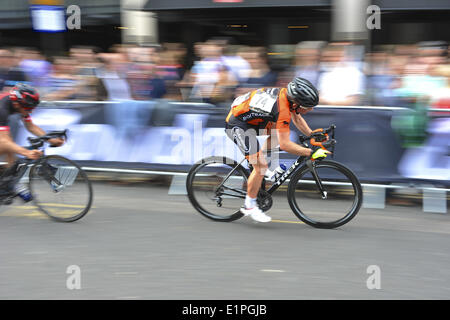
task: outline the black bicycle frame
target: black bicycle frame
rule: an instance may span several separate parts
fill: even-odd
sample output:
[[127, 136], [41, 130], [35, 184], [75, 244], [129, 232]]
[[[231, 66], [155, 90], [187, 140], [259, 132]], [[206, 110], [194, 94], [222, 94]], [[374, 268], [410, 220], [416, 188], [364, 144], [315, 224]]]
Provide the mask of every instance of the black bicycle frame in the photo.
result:
[[296, 170], [303, 162], [305, 158], [304, 156], [300, 156], [291, 166], [291, 167], [284, 172], [273, 184], [267, 191], [270, 195], [271, 194], [277, 190]]
[[[306, 157], [301, 155], [291, 166], [291, 167], [284, 172], [273, 184], [267, 191], [269, 194], [273, 194], [293, 173], [295, 173], [298, 168], [303, 164]], [[217, 192], [224, 187], [229, 190], [233, 191], [237, 193], [241, 193], [241, 196], [234, 194], [229, 194], [222, 192], [221, 195], [227, 195], [236, 197], [241, 198], [245, 198], [246, 191], [241, 190], [237, 189], [226, 186], [224, 186], [224, 183], [243, 161], [241, 161], [237, 166], [233, 168], [231, 172], [227, 175], [220, 185], [216, 188], [216, 192]], [[316, 172], [314, 164], [310, 160], [305, 162], [310, 169], [313, 177], [318, 187], [321, 192], [323, 198], [326, 198], [326, 193], [320, 180]]]
[[[271, 194], [276, 191], [304, 162], [311, 171], [313, 178], [317, 185], [317, 186], [321, 193], [323, 199], [326, 199], [327, 193], [318, 175], [313, 161], [309, 159], [305, 161], [306, 157], [304, 156], [299, 156], [296, 161], [292, 164], [290, 168], [285, 171], [273, 184], [267, 191], [270, 195]], [[220, 185], [216, 189], [216, 194], [222, 188], [224, 187], [228, 189], [241, 194], [241, 196], [232, 195], [240, 198], [244, 198], [245, 191], [243, 191], [225, 186], [224, 185], [225, 182], [231, 175], [246, 159], [244, 158], [241, 162], [234, 167], [227, 175]], [[332, 141], [331, 146], [334, 152], [334, 145], [336, 142], [334, 139], [335, 133], [334, 133], [336, 126], [332, 125], [324, 131], [324, 134], [332, 133]], [[309, 147], [304, 143], [311, 137], [303, 137], [299, 140], [304, 147]], [[250, 170], [252, 170], [250, 163], [249, 165]], [[272, 152], [270, 149], [268, 152]]]
[[311, 171], [313, 177], [322, 195], [322, 198], [326, 198], [327, 194], [324, 188], [320, 179], [317, 174], [314, 164], [311, 160], [303, 161], [307, 158], [304, 156], [300, 156], [291, 166], [291, 167], [284, 172], [273, 184], [267, 191], [270, 195], [277, 190], [292, 174], [296, 172], [299, 167], [304, 163], [305, 163]]

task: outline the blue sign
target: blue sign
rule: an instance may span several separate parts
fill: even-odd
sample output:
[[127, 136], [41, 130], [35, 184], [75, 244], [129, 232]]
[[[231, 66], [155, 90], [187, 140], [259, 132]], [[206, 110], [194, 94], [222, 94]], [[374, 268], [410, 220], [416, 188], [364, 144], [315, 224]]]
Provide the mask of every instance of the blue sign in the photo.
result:
[[64, 7], [62, 6], [35, 5], [34, 5], [30, 6], [32, 20], [33, 30], [37, 32], [66, 32], [66, 23]]

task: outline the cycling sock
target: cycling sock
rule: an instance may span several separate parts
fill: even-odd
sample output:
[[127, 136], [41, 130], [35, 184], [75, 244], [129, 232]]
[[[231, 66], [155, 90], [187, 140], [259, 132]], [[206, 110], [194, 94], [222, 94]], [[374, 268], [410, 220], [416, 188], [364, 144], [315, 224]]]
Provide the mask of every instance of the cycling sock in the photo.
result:
[[246, 208], [253, 208], [257, 206], [256, 199], [257, 198], [251, 198], [247, 195], [246, 194], [245, 202], [244, 204]]

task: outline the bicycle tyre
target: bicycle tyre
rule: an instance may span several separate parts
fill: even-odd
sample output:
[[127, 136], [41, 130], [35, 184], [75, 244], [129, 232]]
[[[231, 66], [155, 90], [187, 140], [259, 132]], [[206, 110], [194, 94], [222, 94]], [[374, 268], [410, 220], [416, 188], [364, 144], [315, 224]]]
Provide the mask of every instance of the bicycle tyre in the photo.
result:
[[[92, 185], [87, 175], [77, 163], [62, 156], [56, 155], [49, 155], [42, 158], [35, 164], [31, 168], [29, 174], [29, 186], [33, 199], [34, 204], [44, 213], [54, 220], [62, 222], [73, 222], [78, 220], [85, 216], [89, 211], [92, 205], [93, 199], [93, 190]], [[83, 198], [83, 200], [75, 199], [75, 201], [68, 198], [71, 193], [74, 194], [79, 188], [81, 192], [79, 198]], [[49, 201], [59, 201], [63, 203], [49, 203]], [[45, 168], [50, 168], [49, 171], [44, 172]], [[58, 179], [53, 181], [50, 179]], [[75, 194], [72, 198], [76, 198]], [[73, 208], [73, 212], [69, 211]]]
[[[293, 212], [299, 219], [307, 224], [316, 228], [331, 229], [339, 227], [347, 223], [354, 218], [359, 211], [362, 204], [363, 193], [361, 185], [357, 177], [350, 169], [339, 163], [334, 161], [329, 161], [323, 160], [316, 163], [316, 168], [320, 169], [324, 168], [331, 171], [335, 170], [342, 175], [347, 178], [352, 187], [354, 194], [354, 199], [350, 209], [343, 217], [329, 222], [318, 221], [302, 210], [295, 196], [297, 186], [302, 177], [303, 177], [312, 171], [305, 165], [300, 168], [293, 176], [290, 181], [288, 187], [288, 202]], [[315, 187], [315, 192], [319, 193], [315, 182], [311, 184]]]
[[204, 216], [212, 220], [222, 222], [229, 222], [234, 221], [244, 216], [239, 209], [241, 208], [236, 208], [236, 211], [228, 215], [223, 216], [215, 214], [209, 210], [205, 209], [200, 203], [197, 199], [193, 184], [197, 174], [204, 167], [208, 165], [222, 165], [228, 167], [230, 170], [236, 167], [236, 171], [240, 174], [247, 180], [249, 175], [248, 171], [242, 166], [235, 161], [225, 157], [208, 157], [198, 162], [192, 166], [187, 176], [186, 182], [186, 186], [188, 197], [190, 202], [197, 211]]

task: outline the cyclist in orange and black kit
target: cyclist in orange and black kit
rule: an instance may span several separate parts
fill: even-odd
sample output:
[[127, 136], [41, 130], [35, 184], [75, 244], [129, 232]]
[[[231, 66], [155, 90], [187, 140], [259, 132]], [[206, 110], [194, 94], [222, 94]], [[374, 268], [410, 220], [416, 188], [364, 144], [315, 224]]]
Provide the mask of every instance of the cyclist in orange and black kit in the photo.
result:
[[[327, 150], [320, 149], [314, 152], [310, 149], [301, 146], [290, 140], [290, 124], [291, 120], [300, 131], [307, 136], [323, 129], [311, 130], [302, 116], [312, 110], [319, 102], [319, 94], [316, 88], [306, 79], [297, 77], [287, 85], [287, 88], [263, 88], [252, 91], [235, 99], [232, 105], [231, 110], [226, 119], [226, 134], [234, 141], [253, 167], [247, 183], [247, 193], [244, 205], [240, 211], [245, 215], [249, 215], [257, 222], [268, 222], [272, 220], [258, 206], [256, 200], [265, 173], [268, 168], [268, 163], [261, 151], [266, 150], [268, 146], [279, 144], [281, 150], [300, 156], [320, 157]], [[256, 137], [260, 133], [270, 135], [261, 149]]]
[[[34, 109], [40, 102], [39, 94], [36, 89], [31, 86], [26, 84], [18, 83], [7, 93], [0, 95], [0, 155], [5, 155], [8, 163], [8, 167], [12, 165], [15, 159], [15, 154], [19, 154], [31, 159], [38, 159], [43, 153], [38, 150], [29, 150], [18, 145], [14, 142], [11, 136], [8, 121], [9, 117], [13, 114], [19, 113], [21, 115], [25, 128], [31, 133], [37, 136], [45, 135], [46, 133], [43, 129], [33, 123], [31, 118], [31, 114]], [[54, 146], [59, 146], [63, 144], [64, 140], [60, 138], [56, 138], [48, 141]], [[10, 193], [8, 184], [0, 186], [0, 195]], [[2, 178], [6, 178], [8, 171], [7, 169]]]

